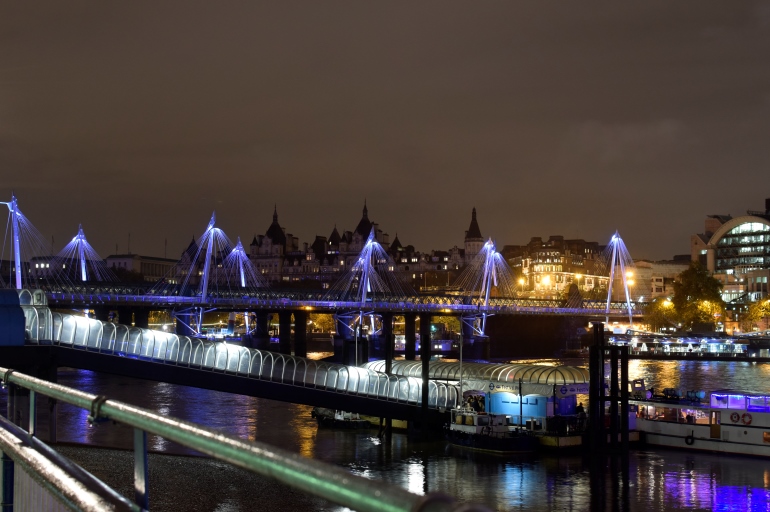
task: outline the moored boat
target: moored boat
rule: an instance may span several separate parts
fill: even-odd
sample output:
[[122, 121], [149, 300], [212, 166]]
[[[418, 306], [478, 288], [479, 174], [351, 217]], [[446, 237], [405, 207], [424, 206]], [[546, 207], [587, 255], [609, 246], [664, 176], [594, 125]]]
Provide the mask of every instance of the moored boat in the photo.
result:
[[510, 415], [479, 412], [466, 409], [452, 409], [451, 414], [451, 420], [446, 430], [446, 438], [452, 444], [479, 450], [501, 453], [526, 453], [535, 451], [538, 446], [538, 439], [529, 432], [514, 426]]
[[371, 428], [371, 424], [366, 419], [361, 419], [358, 414], [345, 411], [315, 407], [312, 411], [311, 416], [316, 419], [320, 427], [326, 427], [348, 429], [358, 429]]
[[704, 393], [689, 393], [684, 397], [678, 397], [676, 392], [670, 392], [660, 396], [653, 396], [649, 393], [641, 399], [629, 400], [636, 417], [631, 418], [631, 427], [643, 433], [645, 442], [650, 445], [755, 456], [770, 456], [770, 394], [733, 390], [718, 390], [712, 392], [706, 401]]

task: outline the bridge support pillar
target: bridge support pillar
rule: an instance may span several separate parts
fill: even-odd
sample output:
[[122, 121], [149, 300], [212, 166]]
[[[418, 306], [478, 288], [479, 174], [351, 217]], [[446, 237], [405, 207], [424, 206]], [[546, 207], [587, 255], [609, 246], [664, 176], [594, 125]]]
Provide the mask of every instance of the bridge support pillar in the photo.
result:
[[412, 361], [416, 360], [416, 315], [412, 313], [407, 313], [404, 315], [405, 321], [405, 359]]
[[117, 307], [116, 310], [117, 315], [114, 321], [121, 324], [129, 325], [129, 326], [133, 324], [133, 317], [132, 310], [128, 307]]
[[391, 342], [393, 313], [384, 313], [380, 315], [381, 326], [379, 334], [371, 336], [369, 345], [368, 354], [375, 359], [387, 359], [387, 346]]
[[291, 311], [281, 311], [278, 313], [279, 319], [279, 352], [283, 354], [291, 354]]
[[300, 357], [307, 357], [307, 327], [308, 313], [305, 311], [294, 311], [294, 355]]
[[142, 308], [140, 309], [136, 309], [133, 311], [134, 317], [134, 326], [142, 328], [149, 328], [149, 316], [150, 310]]
[[98, 320], [105, 322], [110, 321], [109, 314], [110, 316], [110, 310], [108, 306], [93, 306], [92, 309], [94, 313], [93, 317]]
[[175, 333], [180, 336], [192, 336], [194, 333], [192, 328], [193, 314], [189, 312], [180, 313], [174, 313], [175, 323]]
[[473, 317], [464, 317], [460, 316], [461, 330], [463, 339], [469, 341], [473, 339], [474, 333], [473, 327], [472, 323], [474, 319]]
[[422, 383], [422, 398], [421, 405], [423, 418], [427, 421], [429, 390], [429, 366], [431, 354], [431, 323], [432, 315], [423, 312], [420, 316], [420, 351]]
[[272, 314], [264, 310], [259, 310], [255, 312], [255, 326], [253, 336], [253, 348], [260, 350], [269, 350], [270, 344], [269, 322], [272, 316]]
[[365, 320], [363, 315], [360, 315], [355, 327], [354, 340], [354, 344], [352, 351], [353, 360], [352, 365], [357, 366], [369, 361], [369, 339], [364, 335], [363, 324]]
[[392, 372], [392, 364], [394, 357], [394, 347], [393, 320], [394, 316], [393, 313], [383, 313], [382, 315], [381, 344], [384, 345], [385, 373], [389, 376]]
[[351, 359], [349, 355], [350, 353], [350, 340], [352, 336], [345, 317], [334, 315], [336, 335], [334, 337], [334, 343], [335, 361], [345, 364], [349, 364]]

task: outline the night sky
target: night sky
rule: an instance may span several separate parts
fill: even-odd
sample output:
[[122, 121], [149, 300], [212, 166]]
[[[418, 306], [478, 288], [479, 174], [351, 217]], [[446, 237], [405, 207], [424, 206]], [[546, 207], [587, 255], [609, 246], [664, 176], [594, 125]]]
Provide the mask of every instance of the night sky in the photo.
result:
[[80, 2], [74, 1], [2, 2], [0, 13], [0, 201], [8, 201], [13, 189], [23, 212], [58, 251], [82, 225], [90, 242], [102, 256], [126, 252], [130, 232], [131, 252], [155, 256], [178, 257], [193, 235], [201, 235], [214, 209], [220, 226], [233, 240], [239, 235], [246, 244], [267, 230], [277, 204], [280, 224], [303, 242], [355, 227], [366, 199], [370, 218], [392, 236], [423, 251], [461, 246], [475, 205], [482, 233], [502, 244], [526, 244], [532, 236], [560, 235], [606, 243], [617, 229], [635, 258], [667, 259], [689, 251], [689, 235], [703, 231], [704, 216], [764, 209], [764, 199], [770, 196], [770, 5], [766, 2], [542, 2], [530, 1], [344, 2], [299, 0], [282, 2]]

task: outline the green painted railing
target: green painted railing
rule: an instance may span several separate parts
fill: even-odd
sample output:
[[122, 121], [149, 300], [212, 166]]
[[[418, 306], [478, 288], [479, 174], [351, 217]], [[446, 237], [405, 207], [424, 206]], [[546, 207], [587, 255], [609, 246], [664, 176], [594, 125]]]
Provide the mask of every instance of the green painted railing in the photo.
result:
[[[211, 430], [189, 422], [157, 414], [151, 411], [63, 386], [0, 367], [4, 385], [12, 384], [30, 390], [30, 398], [33, 403], [35, 392], [90, 411], [90, 419], [103, 418], [112, 420], [134, 427], [136, 502], [142, 508], [148, 508], [146, 437], [147, 433], [155, 434], [215, 458], [274, 479], [294, 488], [358, 511], [483, 512], [490, 510], [484, 506], [460, 503], [454, 498], [443, 493], [415, 494], [399, 487], [353, 475], [341, 468], [295, 454], [263, 443], [247, 441]], [[30, 406], [30, 431], [34, 436], [34, 405]]]

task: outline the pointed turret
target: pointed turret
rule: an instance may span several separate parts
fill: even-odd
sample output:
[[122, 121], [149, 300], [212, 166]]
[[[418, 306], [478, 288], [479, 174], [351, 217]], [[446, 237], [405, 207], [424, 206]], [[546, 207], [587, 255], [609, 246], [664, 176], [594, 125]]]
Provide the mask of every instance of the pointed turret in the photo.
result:
[[195, 237], [193, 236], [191, 241], [187, 248], [183, 253], [183, 255], [187, 255], [190, 260], [192, 260], [196, 255], [198, 251], [198, 246], [196, 242]]
[[480, 252], [484, 244], [484, 239], [481, 233], [477, 220], [475, 206], [472, 211], [472, 217], [470, 225], [468, 229], [465, 233], [465, 252], [466, 264], [470, 262], [474, 256]]
[[472, 211], [472, 217], [470, 225], [466, 233], [465, 238], [466, 240], [471, 239], [483, 239], [477, 220], [476, 211], [475, 206]]
[[393, 241], [390, 245], [389, 249], [390, 249], [391, 254], [395, 254], [399, 251], [403, 251], [403, 247], [398, 238], [398, 237], [397, 233]]
[[362, 217], [357, 226], [354, 232], [359, 234], [365, 239], [370, 235], [372, 228], [372, 223], [368, 217], [368, 209], [365, 202], [363, 209]]
[[273, 221], [266, 233], [266, 237], [270, 239], [274, 245], [286, 246], [286, 236], [284, 231], [281, 227], [278, 222], [277, 206], [274, 207]]
[[336, 224], [333, 230], [328, 239], [328, 241], [329, 245], [338, 246], [341, 240], [341, 237], [337, 229]]

